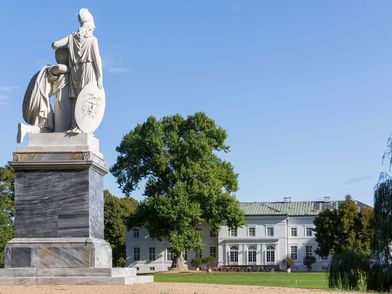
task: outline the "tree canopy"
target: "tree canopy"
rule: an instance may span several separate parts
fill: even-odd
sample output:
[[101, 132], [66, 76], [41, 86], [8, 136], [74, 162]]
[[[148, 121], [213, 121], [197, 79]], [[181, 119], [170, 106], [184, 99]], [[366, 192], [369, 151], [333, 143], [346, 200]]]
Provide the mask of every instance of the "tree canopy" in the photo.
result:
[[391, 249], [392, 239], [392, 179], [388, 178], [379, 183], [376, 187], [374, 197], [374, 232], [373, 247], [376, 252], [381, 253], [384, 259], [384, 263], [389, 264], [392, 260], [392, 253]]
[[4, 252], [6, 244], [9, 240], [13, 238], [14, 234], [14, 214], [15, 210], [14, 205], [14, 175], [13, 171], [9, 166], [5, 166], [0, 168], [0, 267], [4, 266]]
[[232, 194], [238, 189], [237, 177], [232, 164], [218, 157], [219, 152], [229, 152], [229, 148], [225, 143], [227, 135], [225, 131], [203, 113], [197, 113], [184, 118], [180, 115], [168, 116], [158, 120], [151, 116], [143, 123], [138, 125], [124, 136], [120, 144], [116, 149], [119, 154], [116, 162], [111, 171], [125, 194], [128, 195], [137, 188], [141, 181], [145, 184], [144, 193], [146, 197], [140, 204], [134, 216], [130, 218], [129, 225], [132, 227], [144, 225], [149, 231], [150, 237], [159, 239], [166, 238], [171, 242], [172, 250], [175, 256], [173, 266], [177, 265], [182, 252], [191, 249], [198, 249], [202, 247], [202, 242], [200, 232], [194, 228], [204, 222], [209, 223], [212, 230], [217, 231], [224, 223], [231, 227], [237, 227], [243, 225], [243, 214], [239, 207], [239, 203]]
[[120, 267], [125, 266], [126, 250], [126, 218], [136, 210], [138, 203], [135, 199], [129, 197], [125, 198], [119, 198], [111, 194], [109, 191], [105, 190], [104, 193], [104, 232], [105, 240], [111, 244], [112, 250], [113, 266]]
[[317, 254], [323, 257], [346, 251], [353, 250], [363, 254], [369, 254], [372, 235], [372, 228], [371, 223], [373, 216], [373, 209], [369, 207], [365, 207], [359, 208], [349, 195], [347, 195], [344, 202], [340, 203], [338, 209], [328, 209], [321, 212], [314, 220], [316, 235], [316, 240], [318, 243]]

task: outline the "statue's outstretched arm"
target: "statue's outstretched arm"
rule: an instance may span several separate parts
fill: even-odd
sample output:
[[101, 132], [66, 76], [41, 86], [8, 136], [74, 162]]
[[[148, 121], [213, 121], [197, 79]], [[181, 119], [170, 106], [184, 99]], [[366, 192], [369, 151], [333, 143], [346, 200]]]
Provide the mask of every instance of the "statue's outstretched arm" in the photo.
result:
[[65, 37], [52, 43], [52, 47], [53, 49], [57, 49], [61, 47], [63, 47], [67, 45], [68, 45], [68, 36]]

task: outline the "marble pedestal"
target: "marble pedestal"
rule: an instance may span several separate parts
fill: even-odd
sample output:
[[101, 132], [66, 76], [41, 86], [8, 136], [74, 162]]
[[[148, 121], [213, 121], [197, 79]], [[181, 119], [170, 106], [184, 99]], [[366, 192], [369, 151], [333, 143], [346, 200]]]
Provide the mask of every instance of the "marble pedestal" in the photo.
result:
[[[36, 275], [43, 272], [47, 274], [45, 281], [59, 281], [48, 278], [61, 273], [63, 278], [73, 276], [67, 283], [74, 281], [88, 281], [103, 269], [107, 283], [120, 281], [110, 280], [113, 276], [112, 267], [112, 253], [110, 244], [104, 241], [104, 220], [103, 177], [107, 172], [102, 155], [99, 151], [99, 142], [95, 137], [89, 134], [80, 134], [72, 136], [62, 133], [29, 134], [29, 142], [27, 146], [21, 148], [17, 148], [9, 164], [15, 171], [15, 238], [8, 242], [5, 251], [5, 270], [0, 271], [0, 284], [8, 278], [24, 277], [28, 283], [37, 283], [42, 280], [43, 275]], [[90, 278], [77, 279], [75, 274], [85, 271]], [[132, 278], [128, 272], [123, 272], [122, 280], [125, 284], [125, 277]], [[16, 276], [7, 276], [7, 273], [16, 273]], [[137, 278], [133, 271], [132, 277]]]
[[0, 285], [84, 285], [128, 285], [132, 284], [153, 282], [153, 276], [137, 276], [135, 268], [85, 268], [81, 269], [73, 268], [8, 268], [0, 270]]

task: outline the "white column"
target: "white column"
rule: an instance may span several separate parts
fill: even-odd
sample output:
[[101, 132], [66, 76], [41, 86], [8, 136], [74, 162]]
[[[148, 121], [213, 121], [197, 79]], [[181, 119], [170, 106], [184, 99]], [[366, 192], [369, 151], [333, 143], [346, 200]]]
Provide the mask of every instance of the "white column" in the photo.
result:
[[244, 245], [244, 265], [248, 265], [249, 264], [248, 253], [249, 255], [248, 245]]
[[224, 263], [225, 265], [229, 265], [230, 263], [230, 258], [229, 253], [230, 255], [230, 249], [228, 245], [226, 243], [225, 248], [225, 259]]
[[239, 248], [238, 256], [239, 254], [238, 259], [238, 265], [243, 265], [243, 244], [238, 244], [238, 250]]

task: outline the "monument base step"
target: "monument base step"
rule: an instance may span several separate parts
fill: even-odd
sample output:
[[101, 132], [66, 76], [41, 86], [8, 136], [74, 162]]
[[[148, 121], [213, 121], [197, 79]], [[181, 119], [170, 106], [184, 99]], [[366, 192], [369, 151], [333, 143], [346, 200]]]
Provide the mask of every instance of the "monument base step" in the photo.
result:
[[149, 283], [154, 281], [153, 276], [137, 276], [135, 269], [131, 268], [6, 268], [4, 269], [0, 269], [0, 285], [127, 285], [139, 283]]

